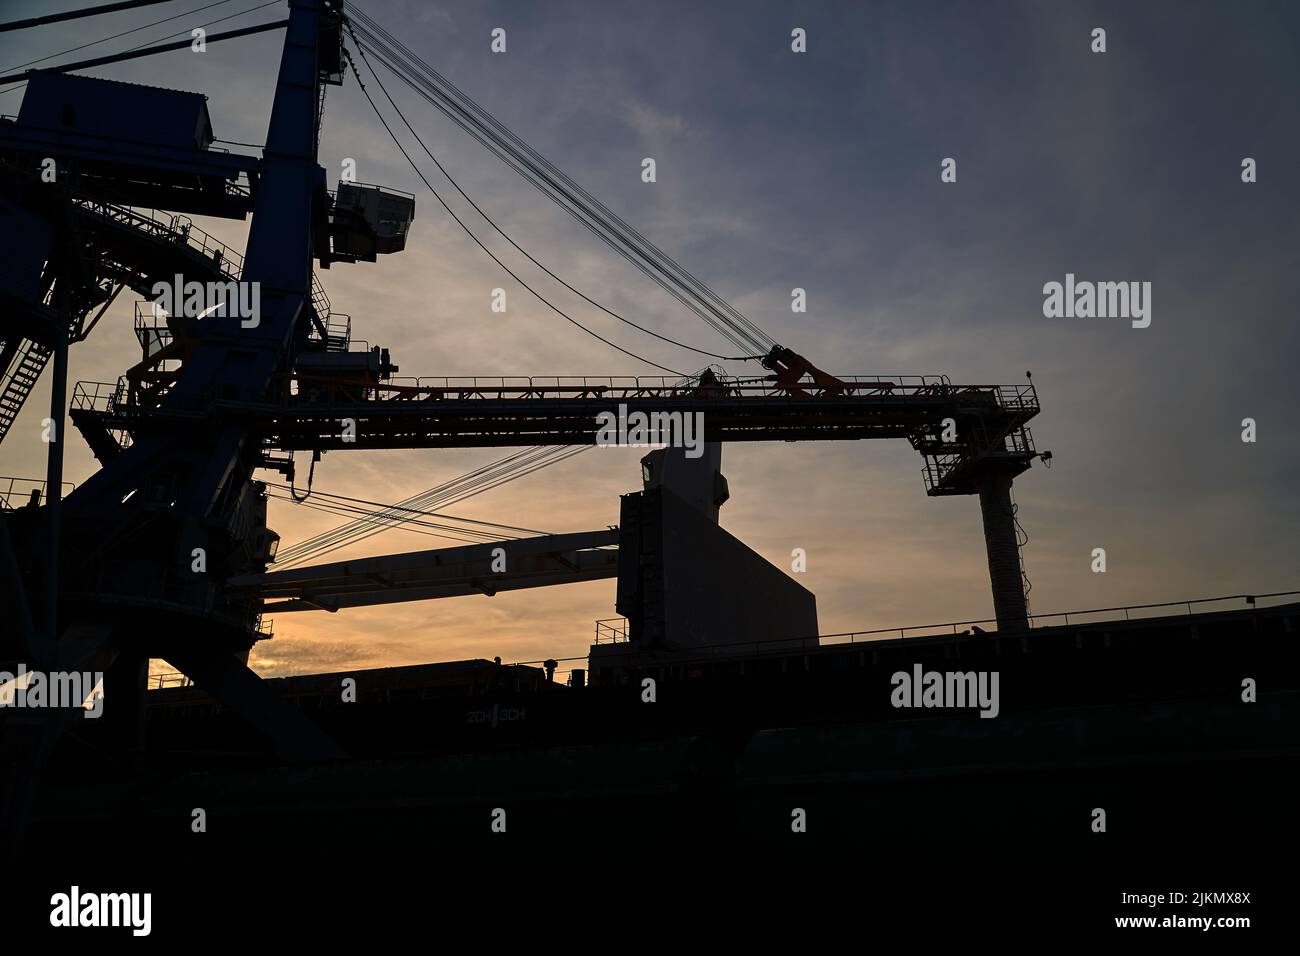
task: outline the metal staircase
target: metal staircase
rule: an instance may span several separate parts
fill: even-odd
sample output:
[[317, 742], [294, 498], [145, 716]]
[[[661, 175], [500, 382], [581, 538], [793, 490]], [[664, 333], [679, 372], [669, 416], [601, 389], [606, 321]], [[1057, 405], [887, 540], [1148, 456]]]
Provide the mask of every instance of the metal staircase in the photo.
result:
[[0, 442], [5, 437], [52, 354], [47, 348], [29, 339], [21, 339], [16, 353], [5, 373], [0, 391]]
[[[179, 247], [184, 251], [176, 266], [205, 280], [237, 281], [243, 269], [243, 255], [192, 224], [188, 217], [125, 207], [84, 198], [73, 198], [85, 226], [131, 234], [140, 243], [135, 254], [143, 261], [149, 248]], [[0, 443], [4, 439], [53, 352], [37, 341], [23, 338], [7, 349], [0, 342]], [[331, 313], [327, 294], [313, 272], [311, 302], [319, 320], [313, 339], [322, 351], [347, 352], [350, 340], [350, 317]], [[138, 306], [136, 311], [136, 331], [147, 356], [171, 338], [164, 323], [154, 323], [145, 330]], [[70, 329], [70, 342], [80, 341], [80, 315]], [[120, 278], [130, 285], [139, 285], [124, 273]], [[138, 265], [126, 272], [141, 271]]]

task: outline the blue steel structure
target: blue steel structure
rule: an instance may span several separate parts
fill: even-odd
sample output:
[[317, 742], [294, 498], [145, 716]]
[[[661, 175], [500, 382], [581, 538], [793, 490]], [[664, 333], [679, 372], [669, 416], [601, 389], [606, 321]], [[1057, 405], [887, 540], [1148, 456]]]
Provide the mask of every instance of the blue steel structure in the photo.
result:
[[[47, 494], [46, 505], [10, 512], [0, 533], [7, 593], [18, 613], [0, 656], [49, 668], [104, 670], [108, 718], [123, 743], [139, 738], [148, 660], [160, 656], [207, 685], [244, 717], [273, 737], [286, 758], [336, 757], [342, 752], [299, 712], [273, 695], [243, 662], [258, 631], [258, 602], [226, 599], [224, 581], [234, 574], [265, 570], [275, 538], [266, 528], [264, 487], [252, 479], [264, 453], [245, 425], [205, 414], [211, 398], [261, 399], [276, 376], [293, 369], [313, 326], [324, 326], [312, 296], [312, 257], [329, 264], [330, 195], [316, 155], [324, 85], [341, 83], [341, 4], [322, 0], [291, 0], [272, 112], [262, 159], [212, 151], [203, 107], [188, 139], [107, 137], [102, 127], [117, 114], [125, 127], [149, 125], [131, 113], [146, 109], [161, 128], [201, 103], [202, 97], [69, 76], [30, 73], [23, 118], [0, 124], [0, 149], [7, 185], [0, 204], [8, 223], [48, 223], [32, 254], [3, 276], [3, 368], [10, 368], [21, 354], [25, 375], [4, 381], [10, 422], [42, 366], [53, 357], [55, 434], [48, 487], [60, 488], [67, 344], [90, 331], [84, 318], [127, 286], [147, 296], [155, 281], [235, 281], [261, 291], [257, 320], [216, 314], [190, 324], [168, 323], [172, 338], [184, 341], [182, 365], [159, 404], [186, 417], [115, 451], [100, 471], [65, 498]], [[6, 823], [18, 828], [66, 714], [30, 718], [16, 716], [5, 724]], [[252, 219], [246, 254], [237, 272], [219, 247], [195, 255], [186, 227], [136, 215], [131, 205]]]
[[[0, 440], [47, 362], [53, 362], [55, 432], [46, 487], [61, 488], [68, 344], [84, 339], [123, 287], [149, 297], [157, 281], [237, 282], [261, 291], [258, 315], [167, 316], [165, 323], [136, 319], [145, 358], [102, 400], [79, 386], [72, 417], [103, 467], [66, 497], [46, 493], [44, 504], [0, 512], [0, 593], [14, 609], [12, 632], [0, 638], [0, 664], [21, 659], [63, 669], [104, 669], [108, 721], [125, 745], [139, 739], [149, 658], [163, 658], [273, 738], [282, 757], [311, 760], [340, 756], [341, 750], [298, 710], [271, 693], [245, 663], [258, 637], [263, 597], [229, 582], [267, 571], [278, 539], [266, 526], [266, 494], [257, 469], [293, 470], [275, 450], [591, 443], [599, 413], [622, 401], [640, 410], [706, 411], [706, 438], [717, 441], [906, 438], [925, 458], [929, 494], [980, 494], [999, 621], [1008, 630], [1027, 624], [1009, 484], [1037, 456], [1026, 424], [1039, 410], [1034, 388], [953, 386], [946, 378], [836, 378], [779, 345], [763, 361], [773, 374], [750, 379], [720, 379], [711, 372], [684, 381], [540, 380], [396, 385], [386, 351], [351, 352], [312, 269], [401, 250], [414, 199], [374, 187], [346, 184], [332, 195], [317, 155], [325, 87], [343, 83], [343, 0], [289, 0], [288, 20], [209, 37], [209, 42], [281, 26], [286, 30], [270, 122], [261, 158], [209, 149], [213, 133], [202, 96], [48, 72], [30, 71], [23, 117], [0, 121], [0, 243], [0, 397]], [[57, 735], [59, 718], [19, 718], [5, 724], [3, 761], [12, 768], [39, 768]], [[184, 214], [253, 219], [243, 257], [194, 229]], [[111, 117], [148, 109], [166, 134], [110, 137]], [[29, 792], [11, 773], [8, 806], [19, 820]], [[358, 441], [340, 445], [339, 418], [358, 422]], [[144, 208], [169, 210], [171, 219], [145, 213]]]

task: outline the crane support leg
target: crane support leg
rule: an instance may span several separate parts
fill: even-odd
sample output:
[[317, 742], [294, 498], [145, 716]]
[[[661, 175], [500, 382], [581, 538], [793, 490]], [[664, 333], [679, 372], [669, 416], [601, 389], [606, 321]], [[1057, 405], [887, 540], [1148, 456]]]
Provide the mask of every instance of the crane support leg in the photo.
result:
[[346, 757], [345, 752], [297, 708], [278, 697], [261, 679], [232, 653], [207, 647], [179, 646], [164, 652], [165, 660], [273, 740], [278, 754], [285, 759], [297, 761], [318, 761]]
[[44, 618], [45, 650], [52, 654], [57, 653], [57, 639], [59, 634], [58, 611], [62, 493], [67, 398], [68, 342], [67, 332], [69, 319], [66, 311], [61, 311], [58, 337], [54, 350], [54, 365], [50, 401], [50, 419], [52, 426], [47, 455], [46, 503], [47, 533], [45, 614]]
[[[0, 738], [0, 837], [15, 853], [19, 852], [30, 813], [40, 790], [45, 768], [63, 732], [71, 722], [81, 719], [79, 711], [51, 709], [18, 709], [7, 715]], [[45, 658], [42, 668], [54, 663], [65, 672], [108, 670], [115, 660], [116, 651], [110, 640], [111, 630], [101, 626], [74, 625], [68, 629], [57, 644], [58, 656]]]
[[1028, 629], [1028, 611], [1023, 581], [1013, 504], [1011, 498], [1012, 475], [1005, 470], [991, 469], [979, 483], [979, 492], [995, 615], [999, 631], [1018, 631]]
[[146, 698], [149, 660], [148, 655], [131, 648], [122, 648], [104, 674], [104, 705], [105, 729], [113, 747], [127, 753], [143, 750], [145, 742]]

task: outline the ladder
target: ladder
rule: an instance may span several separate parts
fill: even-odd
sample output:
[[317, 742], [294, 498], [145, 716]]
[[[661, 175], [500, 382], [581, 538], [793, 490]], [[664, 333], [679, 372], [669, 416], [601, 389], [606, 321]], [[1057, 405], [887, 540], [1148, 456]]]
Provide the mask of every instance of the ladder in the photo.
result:
[[0, 441], [2, 441], [19, 413], [26, 399], [34, 387], [51, 354], [50, 350], [32, 340], [22, 338], [14, 359], [0, 389]]

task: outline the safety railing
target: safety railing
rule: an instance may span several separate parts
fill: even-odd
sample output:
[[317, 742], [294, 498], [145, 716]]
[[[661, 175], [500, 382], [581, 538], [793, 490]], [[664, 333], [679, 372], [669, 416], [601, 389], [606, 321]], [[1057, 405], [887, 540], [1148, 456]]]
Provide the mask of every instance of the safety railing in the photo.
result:
[[[1178, 601], [1030, 615], [1030, 622], [1034, 627], [1075, 626], [1124, 621], [1143, 621], [1194, 616], [1198, 614], [1256, 609], [1300, 602], [1300, 590], [1249, 595], [1243, 594]], [[811, 650], [828, 646], [865, 644], [877, 641], [973, 635], [979, 625], [988, 624], [997, 627], [994, 619], [979, 619], [928, 625], [919, 625], [827, 634], [804, 637], [788, 637], [708, 644], [686, 649], [689, 655], [671, 661], [672, 666], [715, 658], [721, 655], [732, 656], [747, 649], [756, 653], [765, 650]], [[557, 669], [557, 674], [565, 674], [589, 659], [587, 655], [554, 659], [559, 664], [573, 665], [567, 669]], [[511, 666], [542, 666], [543, 660], [510, 661]], [[1083, 621], [1082, 616], [1108, 614], [1108, 618]], [[1208, 608], [1204, 606], [1230, 602], [1239, 606], [1234, 607]], [[1135, 611], [1161, 611], [1165, 612], [1134, 617]], [[1040, 622], [1059, 621], [1060, 626]], [[1014, 636], [1024, 636], [1025, 632], [1014, 632]]]
[[[1259, 607], [1261, 601], [1274, 600], [1278, 603], [1291, 603], [1282, 599], [1300, 600], [1300, 590], [1252, 595], [1243, 594], [1209, 598], [1029, 615], [1031, 627], [1066, 626], [1121, 621], [1146, 620], [1164, 617], [1191, 616], [1198, 613], [1209, 613], [1215, 610], [1241, 610]], [[897, 635], [900, 639], [919, 636], [918, 632], [928, 636], [958, 635], [973, 632], [982, 625], [989, 625], [988, 631], [996, 628], [996, 619], [977, 619], [939, 624], [876, 629], [868, 631], [821, 635], [819, 640], [843, 643], [854, 643], [864, 638], [879, 639], [883, 636]], [[1208, 608], [1213, 604], [1224, 604], [1229, 602], [1240, 606], [1232, 608]], [[1141, 615], [1134, 617], [1137, 611], [1158, 612]]]
[[319, 330], [313, 328], [312, 341], [319, 343], [320, 350], [339, 353], [351, 350], [352, 341], [351, 334], [351, 318], [348, 314], [326, 312], [321, 314], [324, 336], [320, 334]]
[[117, 383], [79, 381], [75, 384], [70, 405], [71, 409], [84, 409], [110, 413], [115, 412], [122, 403], [126, 393], [126, 380], [120, 377]]
[[[376, 190], [381, 194], [410, 199], [416, 199], [415, 193], [395, 188], [390, 186], [359, 182], [346, 182], [347, 186], [363, 190]], [[337, 201], [337, 188], [327, 190], [328, 194], [333, 200]]]
[[601, 619], [595, 621], [595, 644], [616, 643], [629, 641], [628, 619], [621, 618]]
[[[1279, 603], [1292, 603], [1281, 599], [1300, 600], [1300, 590], [1253, 595], [1236, 595], [1179, 601], [1028, 615], [1031, 627], [1070, 626], [1110, 622], [1159, 619], [1165, 617], [1191, 616], [1198, 613], [1258, 608], [1260, 601], [1275, 600]], [[996, 629], [996, 619], [980, 619], [934, 624], [821, 635], [805, 640], [816, 640], [823, 645], [828, 642], [853, 644], [868, 640], [879, 640], [896, 636], [900, 639], [970, 634]], [[1229, 603], [1239, 604], [1239, 607], [1210, 609], [1206, 605]], [[777, 639], [774, 643], [800, 641], [800, 639]], [[1135, 616], [1134, 611], [1161, 612]], [[990, 625], [987, 630], [980, 625]]]
[[1036, 450], [1034, 445], [1031, 431], [1026, 425], [1012, 430], [1003, 437], [1003, 447], [1005, 451], [1011, 454], [1020, 456], [1033, 455]]
[[208, 259], [224, 274], [236, 279], [242, 271], [244, 259], [243, 255], [195, 225], [189, 217], [155, 209], [132, 208], [78, 198], [74, 200], [93, 213], [161, 238], [184, 245]]
[[[9, 511], [35, 503], [40, 505], [46, 498], [46, 481], [42, 479], [32, 479], [17, 477], [0, 476], [0, 510]], [[62, 482], [63, 493], [61, 497], [65, 497], [76, 486], [71, 482]]]
[[163, 673], [150, 675], [148, 679], [148, 688], [152, 690], [159, 690], [168, 688], [193, 686], [193, 682], [185, 675], [179, 672]]
[[996, 391], [998, 403], [1001, 407], [1012, 409], [1039, 409], [1039, 403], [1036, 393], [1036, 389], [1031, 385], [1016, 385], [1014, 386], [997, 386]]
[[167, 315], [161, 311], [156, 302], [148, 301], [136, 301], [134, 305], [134, 328], [136, 336], [144, 351], [145, 358], [151, 358], [172, 342], [173, 335], [167, 324]]
[[[935, 495], [943, 487], [956, 468], [975, 459], [980, 453], [973, 453], [963, 448], [942, 452], [934, 452], [922, 446], [921, 450], [925, 458], [922, 470], [923, 481], [928, 492]], [[982, 453], [989, 457], [1005, 456], [1027, 460], [1035, 458], [1036, 452], [1030, 429], [1024, 426], [1018, 426], [1001, 439], [1001, 445]]]
[[[557, 398], [626, 400], [641, 399], [688, 399], [696, 397], [699, 381], [661, 376], [493, 376], [417, 377], [395, 376], [381, 384], [337, 381], [321, 382], [314, 392], [315, 401], [329, 400], [331, 386], [337, 389], [346, 401], [355, 401], [356, 385], [373, 389], [368, 401], [385, 402]], [[845, 376], [845, 387], [835, 392], [833, 397], [913, 400], [929, 397], [952, 400], [980, 394], [996, 404], [1003, 393], [1011, 397], [1017, 409], [1033, 407], [1018, 387], [982, 386], [953, 386], [942, 376]], [[789, 389], [762, 377], [720, 379], [712, 385], [726, 398], [774, 398], [789, 395]], [[306, 380], [303, 376], [288, 376], [290, 385], [283, 394], [294, 395], [292, 381]]]
[[[183, 215], [172, 215], [166, 222], [165, 228], [174, 238], [210, 259], [226, 274], [237, 277], [242, 273], [244, 261], [243, 255], [193, 224], [192, 220]], [[164, 221], [159, 217], [152, 215], [157, 210], [151, 210], [150, 218], [162, 225]]]

